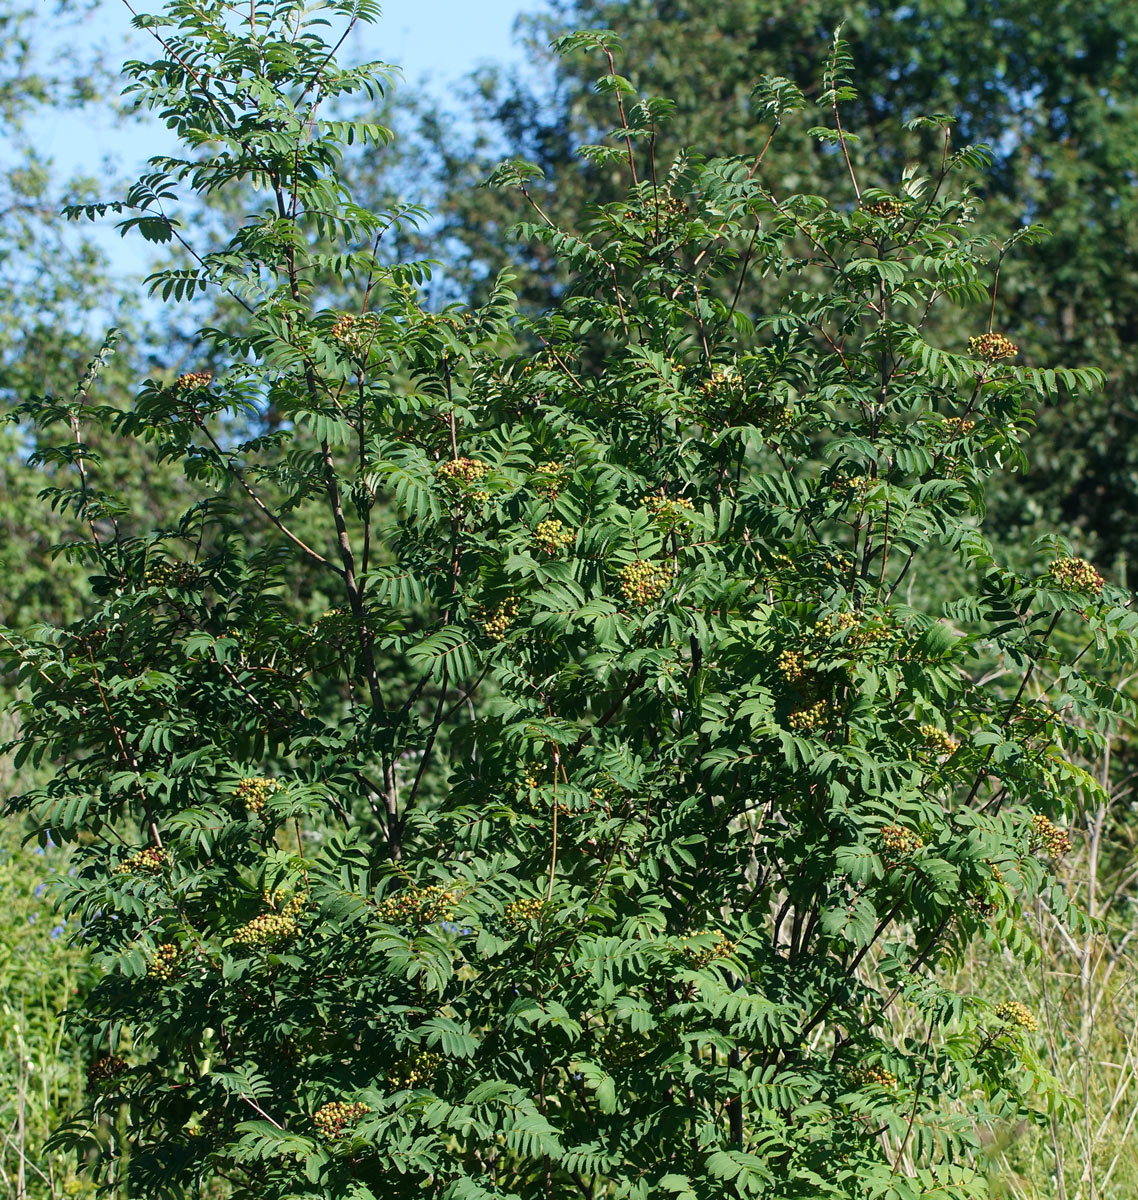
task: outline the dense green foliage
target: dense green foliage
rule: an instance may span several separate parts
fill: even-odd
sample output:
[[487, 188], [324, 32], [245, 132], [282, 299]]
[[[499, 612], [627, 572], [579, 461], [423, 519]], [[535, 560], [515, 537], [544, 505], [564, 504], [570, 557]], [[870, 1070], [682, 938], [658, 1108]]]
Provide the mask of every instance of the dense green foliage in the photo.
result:
[[[763, 155], [806, 99], [787, 79], [766, 79], [755, 96], [764, 124], [744, 157], [657, 159], [654, 145], [669, 104], [640, 101], [614, 69], [606, 85], [625, 127], [589, 160], [629, 169], [629, 188], [578, 236], [537, 214], [523, 234], [564, 265], [565, 292], [546, 314], [519, 318], [506, 276], [478, 308], [429, 311], [416, 293], [428, 266], [383, 264], [376, 248], [397, 217], [353, 205], [338, 172], [347, 145], [386, 140], [382, 127], [335, 118], [335, 100], [381, 90], [381, 68], [337, 66], [340, 37], [371, 10], [339, 3], [307, 12], [288, 0], [233, 19], [226, 5], [178, 1], [137, 23], [157, 36], [160, 57], [128, 65], [133, 91], [182, 138], [187, 156], [159, 159], [121, 206], [126, 223], [157, 242], [179, 233], [180, 205], [194, 194], [256, 185], [258, 202], [219, 252], [154, 277], [157, 294], [175, 302], [212, 290], [235, 298], [244, 321], [200, 334], [214, 374], [156, 375], [126, 412], [99, 396], [102, 355], [72, 398], [31, 400], [20, 415], [42, 438], [52, 503], [88, 531], [66, 553], [91, 569], [93, 598], [79, 621], [6, 636], [6, 657], [23, 691], [15, 763], [59, 770], [13, 803], [76, 856], [64, 906], [103, 973], [84, 1003], [94, 1053], [92, 1105], [61, 1138], [131, 1194], [350, 1197], [982, 1197], [981, 1137], [1060, 1103], [1032, 1036], [1036, 1019], [1012, 990], [980, 998], [942, 972], [979, 939], [1030, 960], [1034, 946], [1020, 915], [1037, 904], [1080, 927], [1050, 869], [1069, 841], [1059, 819], [1101, 787], [1075, 760], [1098, 751], [1126, 704], [1104, 678], [1135, 657], [1129, 598], [1052, 536], [1022, 572], [996, 554], [979, 528], [989, 479], [1017, 463], [1034, 408], [1094, 392], [1098, 371], [1024, 366], [990, 318], [1003, 311], [995, 274], [1036, 237], [1029, 227], [998, 246], [974, 234], [977, 205], [953, 174], [984, 169], [982, 151], [953, 148], [943, 121], [919, 125], [944, 152], [886, 193], [861, 184], [839, 116], [855, 99], [846, 44], [836, 39], [824, 69], [816, 142], [848, 175], [833, 199], [771, 190]], [[183, 471], [196, 499], [182, 518], [135, 534], [96, 450], [96, 431], [140, 442]], [[732, 300], [756, 277], [778, 280], [781, 305], [752, 322]], [[932, 345], [929, 313], [964, 305], [970, 338]], [[507, 164], [494, 181], [533, 197], [525, 164]], [[332, 274], [354, 302], [331, 309], [319, 281]], [[561, 49], [607, 54], [605, 38], [581, 34]]]
[[[677, 108], [660, 141], [666, 157], [687, 146], [705, 155], [749, 153], [761, 118], [751, 90], [763, 72], [787, 76], [813, 97], [822, 74], [826, 34], [840, 11], [862, 93], [849, 109], [849, 149], [865, 183], [896, 190], [905, 162], [922, 153], [919, 132], [904, 133], [901, 122], [925, 113], [951, 114], [963, 139], [992, 146], [995, 162], [973, 178], [986, 200], [979, 227], [995, 239], [1024, 220], [1044, 223], [1050, 236], [1009, 262], [1002, 282], [1004, 325], [1034, 362], [1087, 361], [1101, 365], [1110, 378], [1104, 394], [1076, 407], [1042, 412], [1025, 476], [993, 496], [1004, 525], [1025, 541], [1038, 521], [1061, 521], [1108, 561], [1133, 559], [1136, 482], [1134, 395], [1138, 372], [1134, 315], [1138, 308], [1138, 249], [1133, 162], [1138, 120], [1132, 82], [1138, 69], [1138, 10], [1125, 0], [1085, 4], [1008, 0], [968, 5], [932, 0], [889, 6], [854, 1], [838, 7], [810, 0], [554, 0], [528, 22], [530, 54], [539, 62], [551, 37], [570, 30], [610, 28], [621, 36], [616, 65], [641, 94], [667, 97]], [[522, 210], [471, 186], [503, 154], [531, 160], [545, 172], [532, 191], [556, 222], [574, 229], [586, 204], [619, 199], [624, 185], [618, 168], [576, 158], [577, 145], [595, 141], [615, 124], [610, 98], [595, 83], [606, 63], [572, 55], [552, 60], [547, 73], [484, 78], [473, 99], [481, 118], [473, 145], [446, 122], [434, 124], [430, 140], [441, 168], [449, 235], [464, 251], [455, 264], [471, 280], [483, 265], [514, 261], [528, 302], [541, 307], [560, 278], [555, 260], [540, 244], [512, 251], [501, 235]], [[845, 164], [802, 137], [788, 137], [767, 155], [768, 178], [775, 193], [809, 192], [832, 195]], [[755, 278], [740, 300], [744, 312], [761, 311], [779, 301], [774, 281]], [[968, 332], [950, 312], [942, 336], [961, 341]]]

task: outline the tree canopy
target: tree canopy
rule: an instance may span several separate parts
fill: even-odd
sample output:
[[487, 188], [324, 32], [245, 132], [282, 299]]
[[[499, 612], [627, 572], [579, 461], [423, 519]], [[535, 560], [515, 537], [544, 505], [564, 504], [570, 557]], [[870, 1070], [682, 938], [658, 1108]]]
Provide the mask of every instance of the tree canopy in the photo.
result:
[[[205, 369], [150, 372], [125, 407], [100, 395], [109, 343], [72, 394], [33, 397], [18, 412], [50, 474], [44, 496], [78, 531], [62, 551], [91, 576], [81, 618], [3, 634], [4, 656], [21, 691], [15, 766], [56, 768], [11, 802], [47, 839], [74, 846], [64, 905], [100, 971], [82, 1006], [94, 1051], [88, 1107], [61, 1134], [103, 1183], [132, 1195], [499, 1198], [984, 1197], [983, 1132], [1045, 1115], [1062, 1100], [1032, 1038], [1038, 1020], [1012, 981], [981, 997], [946, 971], [978, 942], [1029, 960], [1035, 947], [1023, 914], [1041, 904], [1076, 933], [1087, 925], [1054, 875], [1075, 805], [1099, 803], [1103, 785], [1083, 767], [1132, 709], [1113, 682], [1136, 658], [1131, 599], [1057, 532], [1011, 560], [983, 532], [986, 496], [1022, 453], [1037, 407], [1094, 397], [1104, 380], [1096, 366], [1037, 366], [1009, 330], [1004, 286], [1040, 231], [1023, 225], [993, 245], [970, 183], [990, 161], [934, 114], [908, 130], [934, 150], [926, 165], [866, 172], [851, 43], [829, 38], [811, 95], [782, 75], [755, 80], [749, 146], [670, 148], [670, 98], [642, 97], [617, 67], [608, 33], [571, 34], [557, 48], [596, 63], [619, 130], [581, 151], [593, 170], [625, 178], [574, 230], [561, 225], [527, 162], [509, 161], [494, 174], [531, 212], [522, 239], [548, 256], [562, 285], [541, 313], [519, 311], [511, 272], [498, 274], [481, 303], [433, 309], [421, 301], [430, 263], [387, 261], [378, 248], [402, 215], [356, 204], [341, 175], [347, 147], [387, 141], [380, 124], [340, 116], [337, 100], [383, 93], [383, 64], [340, 66], [336, 50], [370, 5], [277, 3], [234, 15], [227, 5], [175, 0], [135, 24], [156, 37], [155, 57], [126, 65], [132, 94], [162, 116], [186, 150], [159, 158], [116, 208], [129, 229], [156, 240], [185, 229], [183, 200], [232, 188], [257, 197], [218, 248], [152, 278], [164, 303], [224, 294], [242, 315], [198, 335]], [[185, 477], [186, 511], [145, 525], [120, 497], [99, 446], [135, 442]], [[787, 188], [769, 165], [799, 156], [826, 164], [825, 190]], [[759, 279], [778, 305], [744, 304]]]

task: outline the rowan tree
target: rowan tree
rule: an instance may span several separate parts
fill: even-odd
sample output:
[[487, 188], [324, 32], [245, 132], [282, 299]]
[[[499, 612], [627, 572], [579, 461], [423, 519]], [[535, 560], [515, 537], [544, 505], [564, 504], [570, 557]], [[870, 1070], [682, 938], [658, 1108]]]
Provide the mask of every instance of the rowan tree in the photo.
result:
[[[1026, 365], [1001, 327], [996, 267], [1036, 234], [1021, 228], [996, 249], [973, 233], [977, 202], [953, 175], [985, 161], [929, 117], [943, 152], [887, 192], [860, 184], [841, 114], [855, 95], [841, 38], [828, 51], [814, 136], [848, 171], [835, 197], [774, 193], [763, 176], [765, 151], [806, 98], [787, 79], [766, 78], [757, 95], [765, 125], [747, 155], [656, 162], [653, 143], [670, 105], [638, 98], [611, 72], [617, 138], [584, 152], [628, 169], [628, 189], [579, 235], [560, 230], [534, 202], [528, 237], [565, 262], [565, 294], [539, 317], [519, 317], [507, 274], [478, 308], [427, 309], [418, 294], [429, 263], [385, 264], [377, 247], [398, 216], [356, 207], [338, 174], [345, 147], [386, 131], [335, 116], [337, 99], [383, 87], [380, 66], [339, 67], [335, 52], [369, 5], [277, 3], [236, 16], [228, 5], [179, 0], [136, 23], [156, 37], [158, 58], [127, 64], [133, 91], [187, 143], [186, 156], [159, 159], [121, 205], [128, 231], [192, 238], [178, 218], [182, 193], [254, 185], [260, 200], [222, 251], [152, 281], [171, 303], [213, 288], [245, 308], [244, 328], [200, 332], [213, 370], [144, 380], [128, 414], [99, 404], [97, 365], [73, 399], [30, 401], [25, 419], [60, 435], [76, 474], [50, 497], [91, 529], [65, 552], [90, 566], [96, 599], [79, 623], [6, 635], [10, 667], [25, 692], [16, 762], [57, 762], [56, 775], [15, 802], [82, 864], [63, 898], [103, 974], [84, 1004], [98, 1051], [94, 1105], [60, 1136], [133, 1196], [396, 1197], [982, 1197], [987, 1191], [977, 1154], [983, 1129], [1037, 1117], [1054, 1098], [1021, 997], [959, 994], [941, 969], [979, 937], [1028, 959], [1033, 949], [1018, 914], [1038, 900], [1078, 924], [1053, 876], [1074, 798], [1099, 786], [1077, 762], [1127, 710], [1107, 675], [1135, 652], [1129, 597], [1052, 535], [1021, 572], [995, 554], [981, 527], [988, 480], [1018, 461], [1033, 407], [1097, 387], [1098, 371]], [[181, 521], [138, 536], [122, 529], [82, 432], [102, 424], [151, 445], [199, 491]], [[940, 347], [924, 336], [930, 309], [965, 304], [973, 334]], [[784, 304], [749, 315], [735, 301], [751, 273], [780, 278]], [[286, 591], [296, 561], [322, 581], [310, 612]], [[507, 162], [491, 182], [534, 200], [528, 163]], [[579, 34], [561, 47], [609, 58], [606, 35]], [[331, 271], [355, 303], [330, 307], [319, 281]], [[274, 428], [247, 439], [248, 415], [272, 410]], [[927, 600], [931, 574], [956, 590], [948, 605]]]

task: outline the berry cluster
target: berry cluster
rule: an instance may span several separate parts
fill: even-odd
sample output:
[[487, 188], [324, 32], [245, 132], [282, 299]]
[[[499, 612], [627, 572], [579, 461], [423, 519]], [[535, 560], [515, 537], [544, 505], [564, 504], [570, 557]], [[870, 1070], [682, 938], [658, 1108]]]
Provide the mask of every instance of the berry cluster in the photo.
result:
[[655, 219], [664, 222], [677, 220], [687, 214], [687, 208], [683, 201], [661, 190], [658, 194], [654, 208], [647, 213], [641, 212], [631, 209], [624, 210], [623, 217], [627, 220], [651, 220]]
[[880, 219], [895, 219], [901, 217], [905, 212], [903, 202], [893, 197], [889, 197], [864, 205], [864, 211], [870, 215]]
[[1030, 1032], [1034, 1032], [1038, 1027], [1037, 1019], [1021, 1001], [1013, 1000], [999, 1004], [995, 1010], [995, 1017], [1003, 1024]]
[[531, 813], [545, 816], [554, 810], [559, 817], [570, 818], [576, 815], [577, 810], [562, 801], [552, 799], [547, 793], [537, 796], [533, 795], [534, 791], [543, 787], [539, 774], [542, 768], [539, 764], [528, 769], [524, 779], [525, 794], [519, 797]]
[[721, 930], [704, 932], [713, 932], [713, 941], [711, 945], [685, 945], [682, 952], [694, 968], [700, 969], [708, 965], [713, 961], [731, 955], [737, 948], [737, 943], [727, 937]]
[[489, 467], [484, 461], [463, 456], [441, 462], [437, 469], [438, 475], [449, 484], [456, 485], [471, 485], [483, 479], [489, 471]]
[[842, 575], [848, 574], [853, 569], [853, 560], [849, 555], [840, 551], [835, 554], [833, 560], [833, 564], [836, 570]]
[[[968, 898], [968, 906], [971, 911], [983, 918], [990, 918], [999, 910], [1001, 897], [996, 892], [996, 899], [992, 899], [982, 884], [979, 890], [973, 892]], [[1002, 884], [1005, 878], [999, 867], [989, 860], [984, 860], [991, 870], [991, 883]]]
[[122, 1058], [115, 1055], [102, 1056], [88, 1067], [86, 1078], [89, 1086], [96, 1087], [107, 1083], [115, 1079], [128, 1069], [128, 1063]]
[[607, 813], [611, 814], [614, 808], [623, 804], [627, 796], [625, 789], [618, 783], [610, 778], [591, 789], [589, 794], [588, 809], [594, 809], [601, 808]]
[[535, 469], [534, 488], [541, 494], [551, 500], [557, 498], [565, 483], [566, 469], [563, 463], [552, 461], [537, 465]]
[[786, 406], [775, 406], [766, 410], [759, 423], [767, 435], [790, 428], [794, 421], [794, 409]]
[[331, 337], [350, 355], [357, 358], [366, 356], [377, 335], [377, 323], [372, 315], [359, 315], [344, 313], [337, 317], [330, 330]]
[[944, 419], [942, 430], [945, 440], [949, 441], [958, 439], [966, 436], [974, 430], [975, 422], [969, 418], [953, 417]]
[[788, 682], [796, 682], [802, 680], [807, 675], [807, 657], [803, 651], [787, 649], [782, 651], [779, 656], [776, 664], [778, 670]]
[[575, 532], [565, 527], [561, 521], [556, 519], [547, 519], [538, 523], [534, 533], [534, 545], [548, 555], [556, 555], [574, 542], [576, 536]]
[[673, 531], [689, 520], [694, 510], [691, 501], [684, 497], [679, 497], [672, 499], [661, 496], [648, 495], [643, 497], [641, 503], [660, 527], [667, 531]]
[[298, 934], [299, 928], [294, 916], [287, 913], [270, 912], [261, 914], [234, 932], [233, 939], [237, 944], [252, 947], [262, 947], [274, 945], [290, 939]]
[[401, 925], [453, 920], [454, 914], [454, 904], [458, 896], [453, 888], [444, 888], [438, 885], [430, 885], [422, 887], [408, 887], [381, 901], [376, 909], [380, 920], [390, 924]]
[[181, 946], [175, 943], [164, 943], [157, 946], [148, 964], [147, 974], [150, 977], [163, 982], [173, 979], [177, 971], [182, 955]]
[[1048, 574], [1055, 585], [1067, 591], [1089, 593], [1095, 595], [1100, 594], [1105, 581], [1102, 576], [1091, 563], [1084, 559], [1075, 557], [1063, 557], [1050, 562], [1048, 569]]
[[875, 1085], [885, 1088], [892, 1088], [896, 1086], [898, 1081], [894, 1073], [878, 1065], [863, 1064], [856, 1067], [848, 1074], [851, 1085], [858, 1087], [869, 1085]]
[[525, 927], [540, 918], [543, 910], [544, 903], [539, 897], [518, 899], [508, 903], [503, 910], [503, 922], [509, 927], [517, 930]]
[[829, 700], [823, 699], [807, 707], [791, 713], [788, 718], [788, 723], [793, 730], [800, 732], [807, 732], [815, 730], [826, 724], [832, 714], [832, 706]]
[[174, 382], [174, 388], [180, 392], [190, 392], [203, 390], [209, 387], [212, 382], [212, 374], [208, 372], [191, 372], [180, 375]]
[[94, 652], [99, 650], [105, 642], [108, 636], [108, 630], [101, 627], [93, 627], [74, 637], [74, 645], [76, 650], [82, 653]]
[[324, 1105], [313, 1114], [313, 1122], [320, 1134], [327, 1139], [332, 1140], [341, 1136], [346, 1128], [360, 1118], [371, 1111], [369, 1106], [361, 1102], [348, 1103], [340, 1101], [334, 1101]]
[[1069, 832], [1057, 826], [1042, 814], [1036, 814], [1031, 818], [1030, 841], [1033, 850], [1043, 849], [1052, 858], [1060, 858], [1071, 849], [1072, 841]]
[[666, 568], [643, 559], [639, 559], [620, 568], [620, 589], [625, 600], [632, 604], [646, 606], [657, 600], [663, 593], [669, 582], [669, 574]]
[[937, 754], [951, 757], [959, 748], [959, 741], [943, 730], [932, 724], [921, 724], [919, 728], [919, 732], [926, 746]]
[[718, 402], [740, 399], [745, 391], [745, 382], [735, 367], [714, 369], [701, 386], [702, 393], [709, 401]]
[[115, 866], [113, 873], [117, 875], [132, 875], [151, 876], [161, 873], [170, 863], [170, 855], [165, 850], [154, 847], [148, 847], [134, 854]]
[[661, 192], [656, 205], [657, 212], [666, 220], [679, 219], [687, 214], [687, 209], [685, 203], [677, 197]]
[[989, 332], [982, 335], [969, 337], [969, 353], [988, 362], [993, 362], [1003, 359], [1015, 357], [1018, 353], [1018, 347], [1002, 333]]
[[760, 389], [754, 393], [748, 393], [747, 380], [733, 364], [714, 370], [700, 386], [700, 397], [694, 406], [694, 416], [705, 424], [717, 425], [721, 423], [754, 425], [766, 436], [793, 424], [794, 410], [780, 402], [777, 397]]
[[443, 1064], [443, 1055], [432, 1051], [418, 1051], [390, 1072], [388, 1076], [388, 1084], [395, 1089], [410, 1089], [427, 1083]]
[[308, 892], [300, 892], [290, 895], [287, 888], [282, 887], [271, 891], [264, 891], [261, 896], [265, 904], [289, 917], [296, 917], [307, 907], [309, 900]]
[[880, 833], [881, 842], [885, 852], [883, 856], [887, 863], [891, 864], [918, 851], [924, 847], [925, 843], [919, 835], [900, 826], [893, 824], [881, 827]]
[[850, 630], [858, 626], [859, 622], [857, 615], [847, 612], [838, 612], [829, 614], [815, 623], [813, 632], [818, 636], [831, 638], [837, 634]]
[[865, 621], [852, 612], [837, 612], [826, 616], [815, 624], [813, 631], [816, 637], [831, 639], [840, 634], [844, 634], [843, 645], [853, 649], [864, 649], [883, 640], [897, 640], [900, 636], [898, 631], [890, 629], [881, 624]]
[[200, 577], [197, 569], [191, 563], [156, 561], [147, 566], [144, 576], [144, 581], [147, 587], [188, 589], [194, 587], [198, 582]]
[[234, 794], [252, 813], [259, 814], [263, 811], [266, 802], [271, 795], [281, 790], [282, 786], [278, 781], [265, 777], [250, 777], [241, 779], [234, 790]]
[[508, 628], [517, 615], [520, 607], [520, 600], [511, 597], [503, 601], [496, 607], [492, 609], [480, 609], [476, 617], [477, 621], [489, 639], [496, 642], [503, 639]]
[[861, 499], [867, 491], [871, 481], [865, 476], [857, 476], [841, 477], [832, 481], [830, 485], [830, 492], [847, 499]]

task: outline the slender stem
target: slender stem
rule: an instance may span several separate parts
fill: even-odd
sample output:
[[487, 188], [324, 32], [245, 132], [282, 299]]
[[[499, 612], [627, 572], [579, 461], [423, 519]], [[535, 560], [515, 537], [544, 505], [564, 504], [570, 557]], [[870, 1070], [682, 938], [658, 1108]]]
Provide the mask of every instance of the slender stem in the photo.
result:
[[[638, 179], [633, 149], [630, 135], [627, 131], [627, 119], [622, 94], [619, 89], [619, 84], [616, 84], [616, 95], [618, 110], [622, 124], [622, 128], [626, 130], [625, 140], [632, 181], [634, 186], [638, 183]], [[610, 77], [616, 80], [617, 76], [614, 59], [612, 53], [606, 49], [605, 54], [608, 61]]]
[[554, 771], [553, 776], [553, 805], [552, 820], [551, 853], [546, 895], [546, 903], [551, 902], [557, 861], [558, 845], [558, 804], [557, 791], [561, 762], [558, 748], [555, 743], [553, 750]]
[[163, 849], [163, 842], [147, 796], [143, 784], [137, 761], [128, 751], [122, 734], [115, 720], [103, 689], [92, 650], [88, 646], [87, 653], [92, 666], [93, 679], [121, 756], [123, 763], [133, 772], [141, 803], [146, 817], [149, 830], [155, 847], [159, 849]]
[[281, 520], [261, 499], [248, 483], [232, 458], [220, 445], [203, 423], [200, 428], [213, 447], [232, 476], [253, 502], [259, 511], [311, 560], [340, 574], [342, 573], [334, 564], [309, 546], [289, 529]]

